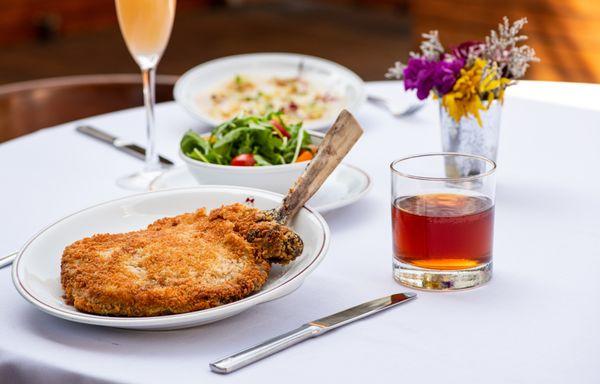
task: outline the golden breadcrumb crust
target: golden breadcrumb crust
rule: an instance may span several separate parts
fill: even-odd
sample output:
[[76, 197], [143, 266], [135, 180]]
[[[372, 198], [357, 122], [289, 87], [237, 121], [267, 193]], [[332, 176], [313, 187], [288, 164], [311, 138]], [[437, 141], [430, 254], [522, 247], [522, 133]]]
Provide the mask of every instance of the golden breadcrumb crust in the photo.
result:
[[[288, 262], [303, 252], [301, 246], [289, 240], [298, 238], [296, 234], [288, 228], [267, 220], [262, 212], [237, 203], [214, 210], [207, 216], [203, 208], [195, 212], [158, 220], [142, 230], [119, 234], [99, 234], [77, 241], [65, 248], [61, 265], [61, 280], [65, 293], [65, 300], [81, 311], [96, 314], [122, 316], [152, 316], [181, 313], [210, 308], [244, 298], [259, 289], [266, 282], [270, 268], [270, 262]], [[276, 252], [271, 260], [268, 252]]]

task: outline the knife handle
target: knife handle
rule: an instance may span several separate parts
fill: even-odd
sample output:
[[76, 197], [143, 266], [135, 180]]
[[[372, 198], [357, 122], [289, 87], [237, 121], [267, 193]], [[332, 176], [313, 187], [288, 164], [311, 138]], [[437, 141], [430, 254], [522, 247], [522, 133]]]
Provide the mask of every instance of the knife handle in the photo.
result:
[[323, 331], [323, 328], [315, 325], [306, 324], [298, 328], [273, 338], [255, 346], [246, 349], [240, 352], [210, 364], [210, 368], [213, 372], [225, 374], [229, 373], [262, 359], [317, 335]]
[[91, 126], [85, 125], [81, 125], [83, 126], [77, 126], [76, 129], [79, 132], [108, 143], [111, 144], [115, 141], [116, 138]]
[[1, 256], [0, 257], [0, 269], [11, 264], [17, 256], [18, 252], [14, 252], [7, 255]]

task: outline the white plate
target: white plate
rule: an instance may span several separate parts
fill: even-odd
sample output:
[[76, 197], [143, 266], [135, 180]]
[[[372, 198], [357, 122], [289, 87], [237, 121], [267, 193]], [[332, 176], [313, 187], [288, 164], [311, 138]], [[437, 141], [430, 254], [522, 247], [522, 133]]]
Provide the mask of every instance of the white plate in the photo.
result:
[[329, 111], [323, 118], [304, 122], [305, 129], [320, 129], [329, 128], [342, 108], [355, 112], [365, 99], [364, 83], [356, 74], [345, 67], [327, 60], [311, 56], [286, 53], [259, 53], [230, 56], [210, 61], [197, 66], [184, 73], [178, 80], [174, 89], [174, 99], [193, 115], [211, 126], [215, 126], [222, 122], [212, 117], [199, 106], [198, 98], [209, 94], [213, 89], [237, 74], [256, 75], [276, 75], [284, 77], [294, 76], [298, 70], [299, 63], [304, 62], [303, 75], [319, 83], [332, 92], [344, 97], [339, 109]]
[[98, 233], [111, 233], [124, 232], [143, 228], [159, 218], [190, 212], [202, 207], [210, 209], [226, 204], [245, 201], [249, 197], [254, 198], [255, 206], [260, 209], [270, 209], [278, 205], [283, 197], [275, 193], [248, 188], [221, 186], [203, 186], [194, 188], [145, 193], [111, 201], [85, 209], [62, 219], [41, 231], [25, 244], [14, 261], [12, 269], [13, 283], [21, 295], [39, 309], [52, 315], [71, 321], [112, 327], [151, 330], [177, 329], [214, 322], [239, 313], [255, 305], [284, 296], [299, 287], [308, 274], [318, 265], [325, 255], [328, 247], [330, 234], [327, 224], [321, 216], [308, 206], [301, 209], [291, 226], [303, 238], [304, 248], [302, 255], [293, 262], [285, 266], [274, 265], [267, 281], [260, 291], [244, 299], [214, 308], [182, 314], [141, 318], [111, 317], [82, 313], [64, 302], [60, 279], [61, 256], [65, 246], [81, 238]]
[[[357, 167], [346, 164], [340, 164], [315, 195], [308, 204], [318, 212], [323, 213], [352, 204], [364, 196], [370, 189], [372, 185], [369, 175], [364, 171]], [[199, 187], [198, 182], [184, 165], [165, 172], [151, 182], [150, 187], [152, 191], [192, 187]]]

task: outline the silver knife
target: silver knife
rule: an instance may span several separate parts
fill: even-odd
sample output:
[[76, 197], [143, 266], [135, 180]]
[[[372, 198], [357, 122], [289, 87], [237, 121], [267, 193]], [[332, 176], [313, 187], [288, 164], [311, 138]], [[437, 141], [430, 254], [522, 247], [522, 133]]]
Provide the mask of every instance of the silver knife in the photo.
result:
[[367, 302], [329, 316], [307, 323], [296, 329], [266, 341], [258, 345], [251, 347], [233, 355], [223, 358], [208, 365], [213, 372], [224, 374], [230, 373], [234, 371], [278, 352], [289, 347], [313, 337], [319, 336], [327, 332], [355, 321], [410, 300], [416, 298], [416, 294], [411, 292], [405, 292], [387, 296]]
[[[75, 127], [77, 131], [109, 144], [120, 150], [140, 159], [145, 160], [145, 148], [135, 144], [121, 141], [120, 139], [89, 125]], [[172, 161], [162, 156], [159, 156], [160, 163], [166, 166], [171, 166], [175, 164]]]

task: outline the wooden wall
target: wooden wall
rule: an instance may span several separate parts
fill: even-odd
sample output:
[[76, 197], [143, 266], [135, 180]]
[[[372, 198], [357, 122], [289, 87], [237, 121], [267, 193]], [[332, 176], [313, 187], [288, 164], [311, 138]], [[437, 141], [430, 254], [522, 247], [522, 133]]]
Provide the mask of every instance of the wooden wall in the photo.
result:
[[528, 78], [533, 79], [585, 82], [600, 82], [600, 1], [593, 0], [411, 0], [409, 7], [411, 14], [413, 47], [417, 47], [421, 32], [436, 29], [440, 31], [441, 39], [446, 46], [466, 40], [482, 39], [492, 28], [496, 28], [502, 16], [507, 15], [511, 20], [526, 16], [530, 22], [525, 28], [525, 32], [529, 37], [529, 43], [536, 51], [542, 62], [533, 65], [528, 73]]
[[[0, 0], [0, 45], [8, 45], [26, 41], [47, 39], [52, 37], [99, 29], [116, 23], [116, 16], [114, 0]], [[211, 0], [178, 0], [178, 13], [183, 10], [208, 4]]]
[[[513, 19], [527, 15], [529, 22], [525, 31], [530, 37], [530, 43], [536, 50], [543, 63], [533, 65], [527, 77], [533, 79], [592, 82], [600, 82], [600, 9], [600, 0], [277, 0], [283, 3], [295, 3], [310, 2], [335, 6], [356, 8], [367, 7], [380, 10], [389, 14], [400, 16], [408, 12], [410, 16], [412, 46], [416, 48], [422, 32], [434, 29], [440, 30], [443, 43], [447, 46], [466, 40], [481, 39], [506, 15]], [[113, 0], [0, 0], [0, 46], [13, 45], [17, 43], [79, 33], [105, 28], [116, 23], [116, 18]], [[273, 3], [275, 0], [178, 0], [178, 15], [185, 10], [209, 5], [236, 6]]]

